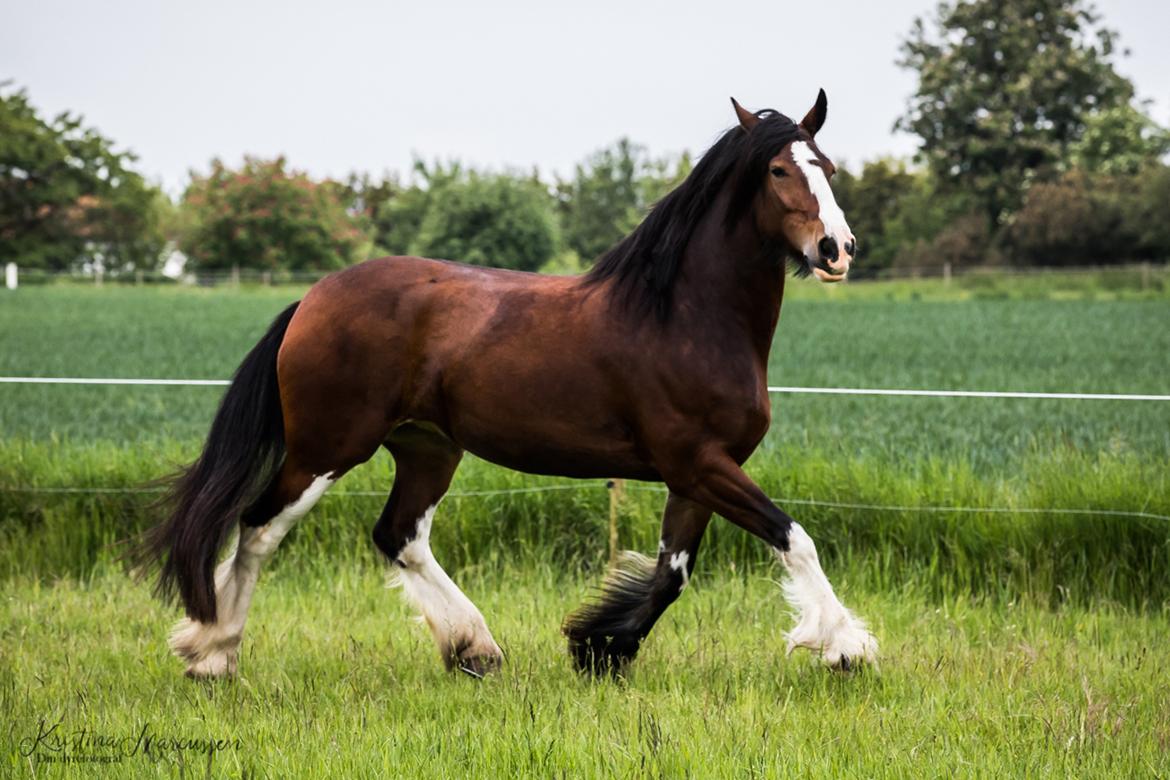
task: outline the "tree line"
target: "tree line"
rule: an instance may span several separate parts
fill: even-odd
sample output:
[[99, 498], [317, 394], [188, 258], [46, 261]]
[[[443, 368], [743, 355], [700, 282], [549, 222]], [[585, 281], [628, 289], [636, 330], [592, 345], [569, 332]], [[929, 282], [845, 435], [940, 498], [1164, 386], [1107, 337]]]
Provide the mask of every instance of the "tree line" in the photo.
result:
[[[407, 175], [354, 173], [342, 181], [316, 180], [284, 160], [247, 159], [233, 168], [215, 159], [206, 172], [193, 173], [183, 195], [174, 203], [134, 170], [134, 157], [73, 114], [42, 118], [24, 91], [0, 84], [0, 259], [47, 271], [99, 266], [108, 272], [156, 268], [170, 246], [186, 254], [190, 270], [213, 271], [234, 268], [321, 272], [384, 254], [416, 254], [531, 271], [578, 272], [635, 226], [651, 206], [689, 173], [689, 155], [657, 158], [625, 138], [592, 154], [563, 179], [531, 172], [474, 170], [455, 162], [417, 162]], [[899, 64], [917, 73], [918, 85], [896, 127], [920, 139], [915, 157], [840, 164], [832, 186], [859, 239], [859, 267], [1100, 264], [1170, 259], [1170, 165], [1170, 132], [1153, 121], [1128, 80], [1117, 72], [1118, 37], [1083, 0], [958, 0], [941, 4], [932, 16], [915, 20], [901, 47]]]

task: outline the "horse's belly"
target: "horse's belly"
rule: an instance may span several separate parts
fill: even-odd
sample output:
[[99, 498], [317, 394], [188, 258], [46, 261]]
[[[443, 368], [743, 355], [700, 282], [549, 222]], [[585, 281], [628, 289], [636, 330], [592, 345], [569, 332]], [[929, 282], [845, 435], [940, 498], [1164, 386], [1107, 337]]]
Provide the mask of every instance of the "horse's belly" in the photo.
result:
[[660, 475], [652, 466], [633, 453], [596, 452], [544, 446], [537, 442], [530, 441], [513, 443], [498, 439], [467, 443], [460, 442], [468, 451], [485, 460], [518, 471], [535, 474], [576, 478], [623, 478], [656, 481], [660, 480]]
[[547, 400], [520, 409], [505, 401], [487, 404], [481, 396], [477, 403], [462, 407], [451, 420], [451, 434], [461, 446], [481, 458], [517, 470], [532, 473], [573, 477], [624, 477], [642, 479], [658, 479], [657, 472], [637, 446], [631, 431], [610, 415], [591, 413], [567, 401], [553, 409], [546, 408]]

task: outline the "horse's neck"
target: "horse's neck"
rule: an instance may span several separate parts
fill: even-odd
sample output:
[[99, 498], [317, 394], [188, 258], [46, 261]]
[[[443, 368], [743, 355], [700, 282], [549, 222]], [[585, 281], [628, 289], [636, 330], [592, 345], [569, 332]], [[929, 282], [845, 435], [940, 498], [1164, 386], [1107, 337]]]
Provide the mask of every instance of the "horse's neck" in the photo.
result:
[[720, 348], [750, 347], [765, 366], [781, 308], [785, 277], [785, 260], [768, 257], [750, 212], [729, 230], [725, 230], [722, 203], [718, 203], [697, 228], [684, 256], [682, 268], [672, 295], [674, 311], [684, 312], [693, 325], [721, 341]]

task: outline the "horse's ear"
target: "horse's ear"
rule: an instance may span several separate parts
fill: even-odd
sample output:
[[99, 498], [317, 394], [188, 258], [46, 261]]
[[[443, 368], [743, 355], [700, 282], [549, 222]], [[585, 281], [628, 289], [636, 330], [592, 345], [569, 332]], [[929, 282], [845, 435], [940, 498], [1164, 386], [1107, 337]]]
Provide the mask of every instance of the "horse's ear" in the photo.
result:
[[741, 106], [734, 97], [731, 97], [731, 102], [733, 106], [740, 124], [745, 131], [749, 131], [758, 123], [759, 119], [756, 115]]
[[810, 135], [815, 137], [816, 133], [820, 130], [825, 121], [827, 113], [827, 97], [825, 92], [822, 87], [819, 91], [815, 104], [809, 111], [802, 120], [800, 124]]

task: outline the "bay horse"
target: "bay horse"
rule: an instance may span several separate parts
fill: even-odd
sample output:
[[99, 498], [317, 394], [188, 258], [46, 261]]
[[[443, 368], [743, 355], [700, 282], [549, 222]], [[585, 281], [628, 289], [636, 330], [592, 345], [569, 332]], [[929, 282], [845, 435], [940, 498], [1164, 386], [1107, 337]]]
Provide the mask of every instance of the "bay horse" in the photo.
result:
[[[717, 513], [769, 544], [790, 574], [785, 592], [800, 615], [786, 648], [808, 647], [837, 669], [876, 659], [876, 640], [834, 594], [808, 533], [765, 495], [741, 468], [768, 430], [771, 416], [766, 373], [789, 263], [827, 283], [845, 279], [856, 244], [829, 185], [835, 166], [813, 141], [828, 112], [824, 90], [800, 123], [772, 110], [750, 112], [731, 99], [738, 122], [711, 147], [681, 184], [655, 205], [641, 224], [579, 277], [542, 276], [408, 256], [371, 260], [325, 277], [282, 313], [244, 360], [221, 402], [201, 456], [171, 482], [168, 516], [142, 539], [141, 559], [160, 565], [159, 590], [180, 595], [188, 616], [174, 630], [170, 644], [193, 677], [234, 675], [247, 613], [262, 564], [332, 484], [385, 446], [395, 461], [394, 485], [373, 531], [374, 544], [396, 568], [405, 594], [426, 620], [446, 666], [478, 676], [499, 666], [503, 656], [480, 612], [437, 563], [427, 542], [435, 514], [465, 451], [514, 470], [576, 478], [621, 478], [663, 482], [669, 488], [656, 559], [625, 554], [592, 600], [566, 618], [562, 628], [577, 668], [594, 674], [618, 673], [631, 661], [658, 618], [687, 585], [710, 515]], [[238, 527], [234, 554], [217, 566], [217, 558]]]

